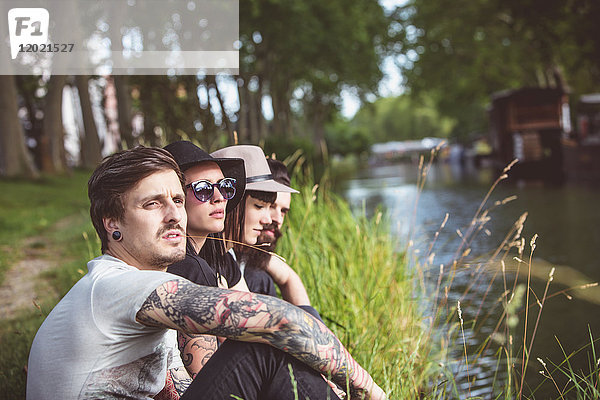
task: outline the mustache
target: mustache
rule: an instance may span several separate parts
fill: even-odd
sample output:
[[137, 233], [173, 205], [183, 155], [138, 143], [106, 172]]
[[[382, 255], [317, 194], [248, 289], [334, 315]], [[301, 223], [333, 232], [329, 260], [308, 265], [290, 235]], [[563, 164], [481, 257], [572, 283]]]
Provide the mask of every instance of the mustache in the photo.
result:
[[274, 251], [276, 243], [282, 235], [282, 233], [276, 223], [272, 223], [267, 225], [263, 225], [263, 229], [273, 230], [274, 234], [274, 237], [272, 237], [263, 233], [260, 234], [257, 240], [257, 245], [266, 244], [270, 244], [265, 249], [269, 251]]
[[162, 237], [162, 235], [170, 230], [179, 230], [185, 237], [185, 230], [177, 223], [175, 224], [170, 224], [166, 225], [160, 229], [157, 233], [158, 238]]

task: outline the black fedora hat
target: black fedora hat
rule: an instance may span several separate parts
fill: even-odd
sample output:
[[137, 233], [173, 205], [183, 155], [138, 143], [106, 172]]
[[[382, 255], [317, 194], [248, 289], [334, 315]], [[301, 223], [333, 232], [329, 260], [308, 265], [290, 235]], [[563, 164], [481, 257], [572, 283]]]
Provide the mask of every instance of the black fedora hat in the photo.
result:
[[173, 157], [179, 166], [184, 175], [186, 170], [193, 166], [203, 162], [209, 161], [214, 162], [221, 168], [224, 176], [236, 179], [236, 192], [233, 198], [229, 200], [226, 207], [228, 213], [238, 205], [244, 194], [246, 183], [246, 178], [244, 165], [244, 161], [239, 158], [215, 158], [191, 142], [187, 141], [176, 141], [164, 147]]

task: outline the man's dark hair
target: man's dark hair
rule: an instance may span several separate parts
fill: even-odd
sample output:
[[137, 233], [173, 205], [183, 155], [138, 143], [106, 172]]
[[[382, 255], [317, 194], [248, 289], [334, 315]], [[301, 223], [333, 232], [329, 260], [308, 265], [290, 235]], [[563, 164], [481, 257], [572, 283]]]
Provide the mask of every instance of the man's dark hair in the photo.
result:
[[[274, 240], [267, 245], [261, 246], [263, 251], [246, 246], [239, 249], [238, 260], [246, 265], [246, 268], [266, 269], [271, 256], [270, 252], [274, 252], [277, 242], [281, 236], [281, 232], [275, 225], [277, 224], [271, 224], [271, 227], [274, 231], [275, 236]], [[267, 159], [274, 180], [289, 187], [291, 182], [288, 170], [284, 163], [278, 160], [271, 158]], [[259, 246], [261, 243], [257, 243]]]
[[104, 227], [103, 218], [113, 218], [119, 220], [123, 218], [125, 212], [123, 198], [126, 192], [135, 187], [138, 182], [156, 172], [166, 170], [172, 170], [176, 172], [183, 188], [184, 182], [183, 177], [177, 164], [168, 152], [162, 149], [139, 146], [132, 149], [119, 152], [105, 158], [92, 174], [88, 182], [88, 196], [90, 200], [90, 214], [92, 222], [101, 241], [102, 254], [106, 252], [108, 245], [108, 234]]
[[279, 183], [283, 184], [290, 187], [290, 178], [288, 170], [284, 163], [280, 161], [275, 159], [269, 158], [267, 160], [274, 180]]

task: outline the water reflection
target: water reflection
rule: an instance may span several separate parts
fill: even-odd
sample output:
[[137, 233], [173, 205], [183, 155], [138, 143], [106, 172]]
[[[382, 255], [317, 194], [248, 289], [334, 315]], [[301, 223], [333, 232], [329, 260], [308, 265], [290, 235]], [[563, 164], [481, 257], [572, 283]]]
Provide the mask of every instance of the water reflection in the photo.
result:
[[[474, 329], [465, 331], [470, 358], [475, 356], [475, 350], [488, 340], [503, 311], [498, 299], [505, 290], [499, 265], [478, 267], [476, 256], [492, 253], [522, 213], [529, 213], [522, 235], [528, 240], [535, 234], [539, 235], [533, 266], [535, 279], [532, 288], [539, 298], [543, 294], [548, 271], [552, 265], [559, 269], [548, 293], [555, 293], [570, 286], [600, 281], [600, 258], [596, 256], [596, 249], [600, 248], [600, 213], [598, 209], [600, 191], [596, 188], [568, 186], [558, 187], [527, 186], [523, 187], [502, 183], [493, 193], [486, 207], [513, 195], [518, 196], [516, 200], [491, 211], [491, 219], [471, 244], [471, 266], [459, 268], [447, 301], [454, 306], [459, 299], [465, 306], [466, 319], [476, 318], [481, 324]], [[364, 169], [358, 176], [344, 183], [344, 194], [356, 211], [364, 210], [370, 216], [378, 206], [384, 206], [391, 220], [393, 233], [401, 238], [400, 245], [404, 246], [410, 234], [422, 259], [427, 254], [435, 233], [448, 212], [448, 221], [432, 249], [435, 254], [433, 265], [447, 264], [452, 260], [461, 241], [460, 235], [464, 233], [494, 179], [492, 171], [445, 164], [434, 165], [429, 172], [423, 192], [419, 194], [417, 189], [418, 171], [416, 165], [403, 164]], [[568, 354], [590, 343], [588, 325], [594, 337], [600, 336], [600, 320], [595, 317], [600, 310], [600, 290], [591, 288], [584, 292], [572, 291], [573, 299], [561, 294], [546, 301], [537, 332], [526, 377], [530, 389], [542, 384], [534, 393], [535, 398], [555, 398], [560, 396], [550, 381], [543, 382], [537, 357], [559, 363], [563, 358], [556, 337]], [[470, 369], [468, 376], [477, 378], [470, 389], [472, 395], [490, 396], [492, 392], [492, 381], [497, 387], [502, 385], [503, 368], [494, 382], [493, 375], [497, 371], [495, 349], [491, 346]], [[587, 357], [583, 354], [573, 359], [574, 368], [589, 370]], [[469, 386], [464, 365], [457, 364], [455, 370], [465, 389]], [[539, 307], [530, 310], [528, 337], [530, 339]], [[439, 268], [429, 269], [427, 280], [430, 285], [438, 281]], [[456, 344], [454, 354], [457, 360], [462, 360], [462, 340]], [[508, 287], [512, 288], [513, 274], [508, 273]], [[558, 373], [554, 376], [559, 383], [567, 381]], [[519, 320], [523, 324], [524, 315], [520, 313]], [[523, 338], [514, 337], [517, 344]], [[516, 330], [522, 335], [523, 326]], [[415, 202], [418, 196], [418, 205], [415, 212]]]

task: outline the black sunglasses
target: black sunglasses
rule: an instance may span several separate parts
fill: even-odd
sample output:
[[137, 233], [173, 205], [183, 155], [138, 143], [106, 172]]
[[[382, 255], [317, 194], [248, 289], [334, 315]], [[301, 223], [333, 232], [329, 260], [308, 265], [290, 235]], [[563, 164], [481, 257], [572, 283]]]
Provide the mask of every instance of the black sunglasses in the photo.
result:
[[236, 184], [236, 179], [232, 178], [224, 178], [213, 184], [206, 180], [201, 180], [193, 182], [185, 186], [185, 188], [192, 188], [195, 197], [201, 202], [207, 202], [214, 196], [214, 188], [217, 187], [224, 199], [229, 200], [235, 196], [236, 190], [235, 186]]

